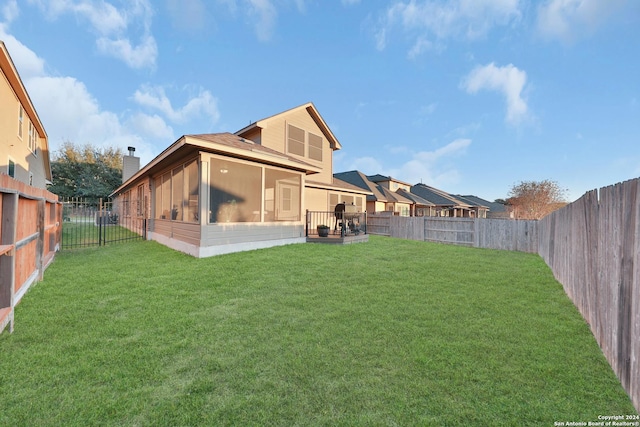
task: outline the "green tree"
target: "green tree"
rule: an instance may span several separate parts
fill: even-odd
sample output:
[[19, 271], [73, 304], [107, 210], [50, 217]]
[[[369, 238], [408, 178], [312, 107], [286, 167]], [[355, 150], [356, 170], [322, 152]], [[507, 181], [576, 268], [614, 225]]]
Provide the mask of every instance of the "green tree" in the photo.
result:
[[122, 182], [122, 164], [123, 150], [114, 147], [100, 148], [88, 144], [81, 146], [77, 146], [70, 142], [65, 142], [59, 150], [53, 154], [52, 165], [53, 184], [48, 189], [63, 198], [74, 197], [84, 198], [91, 202], [96, 202], [101, 198], [107, 198]]
[[514, 214], [515, 219], [540, 219], [556, 209], [566, 205], [566, 190], [560, 187], [557, 182], [549, 180], [541, 181], [523, 181], [515, 185], [511, 188], [507, 202]]

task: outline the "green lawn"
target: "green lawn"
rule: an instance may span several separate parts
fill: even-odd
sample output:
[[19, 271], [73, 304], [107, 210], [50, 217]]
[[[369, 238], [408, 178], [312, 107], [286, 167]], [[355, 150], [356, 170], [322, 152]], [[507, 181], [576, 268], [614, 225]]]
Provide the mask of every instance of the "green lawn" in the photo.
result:
[[341, 246], [305, 244], [199, 259], [144, 241], [60, 253], [43, 278], [17, 306], [15, 332], [0, 335], [0, 426], [74, 426], [305, 425], [392, 426], [425, 425], [506, 426], [598, 421], [598, 416], [636, 413], [584, 322], [538, 255], [466, 248], [371, 236], [370, 243]]

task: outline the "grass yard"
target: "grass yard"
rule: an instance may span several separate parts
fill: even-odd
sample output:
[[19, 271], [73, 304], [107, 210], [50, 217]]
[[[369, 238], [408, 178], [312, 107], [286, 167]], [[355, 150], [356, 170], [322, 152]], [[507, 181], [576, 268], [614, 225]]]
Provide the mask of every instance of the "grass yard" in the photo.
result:
[[511, 426], [518, 425], [553, 426], [555, 422], [594, 422], [601, 415], [637, 414], [584, 322], [543, 261], [537, 255], [466, 248], [371, 236], [369, 243], [341, 246], [312, 244], [294, 245], [197, 260], [152, 242], [143, 241], [60, 253], [43, 278], [17, 306], [15, 332], [0, 335], [0, 426], [147, 426], [234, 425]]

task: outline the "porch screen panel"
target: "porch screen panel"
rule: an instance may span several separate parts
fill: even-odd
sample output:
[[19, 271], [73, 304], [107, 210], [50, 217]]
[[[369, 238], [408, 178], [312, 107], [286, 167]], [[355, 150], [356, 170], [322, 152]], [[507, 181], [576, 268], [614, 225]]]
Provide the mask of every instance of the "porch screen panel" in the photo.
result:
[[232, 161], [213, 158], [211, 162], [210, 183], [210, 223], [241, 222], [259, 222], [261, 210], [262, 168], [255, 166]]
[[198, 165], [197, 161], [193, 161], [185, 166], [184, 181], [184, 196], [183, 200], [184, 212], [184, 221], [191, 222], [198, 222], [199, 220], [198, 216], [199, 212], [199, 182]]
[[183, 202], [184, 200], [183, 196], [184, 184], [184, 171], [182, 166], [173, 170], [172, 197], [172, 202], [171, 219], [173, 220], [182, 221], [183, 219], [184, 206]]
[[156, 185], [156, 218], [163, 219], [170, 219], [171, 201], [171, 173], [166, 173], [159, 179], [161, 182], [160, 186]]
[[265, 203], [265, 211], [264, 222], [287, 221], [299, 221], [301, 217], [301, 175], [284, 171], [265, 168], [265, 189], [264, 193]]

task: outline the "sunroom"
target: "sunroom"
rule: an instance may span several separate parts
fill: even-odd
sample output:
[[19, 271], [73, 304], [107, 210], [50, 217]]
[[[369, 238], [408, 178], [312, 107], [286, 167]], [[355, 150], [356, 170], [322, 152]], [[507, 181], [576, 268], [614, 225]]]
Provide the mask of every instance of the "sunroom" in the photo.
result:
[[148, 218], [148, 238], [197, 257], [201, 257], [286, 244], [305, 242], [304, 188], [306, 175], [321, 172], [319, 168], [241, 137], [229, 133], [183, 136], [114, 192], [115, 199], [137, 207], [126, 211]]

